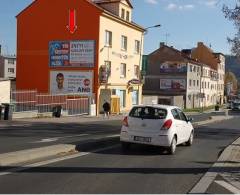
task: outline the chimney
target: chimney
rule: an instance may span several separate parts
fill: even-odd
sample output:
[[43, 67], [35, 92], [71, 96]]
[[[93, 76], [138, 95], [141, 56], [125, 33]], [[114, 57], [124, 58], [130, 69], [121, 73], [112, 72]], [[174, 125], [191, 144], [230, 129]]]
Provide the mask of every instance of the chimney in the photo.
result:
[[165, 46], [165, 43], [164, 42], [160, 42], [160, 48]]

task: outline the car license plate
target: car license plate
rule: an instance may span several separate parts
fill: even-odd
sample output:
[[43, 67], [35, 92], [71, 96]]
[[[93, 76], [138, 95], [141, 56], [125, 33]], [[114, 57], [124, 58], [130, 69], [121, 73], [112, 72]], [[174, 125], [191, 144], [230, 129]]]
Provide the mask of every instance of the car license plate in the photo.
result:
[[145, 142], [151, 142], [151, 137], [146, 137], [134, 136], [134, 141]]

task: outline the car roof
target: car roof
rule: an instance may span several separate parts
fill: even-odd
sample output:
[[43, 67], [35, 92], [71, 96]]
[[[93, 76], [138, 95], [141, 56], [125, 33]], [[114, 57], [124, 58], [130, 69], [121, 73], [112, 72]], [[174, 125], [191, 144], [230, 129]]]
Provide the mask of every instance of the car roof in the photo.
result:
[[166, 105], [158, 104], [146, 104], [142, 105], [137, 105], [133, 107], [149, 107], [160, 108], [168, 110], [177, 109], [181, 109], [179, 107], [175, 106]]

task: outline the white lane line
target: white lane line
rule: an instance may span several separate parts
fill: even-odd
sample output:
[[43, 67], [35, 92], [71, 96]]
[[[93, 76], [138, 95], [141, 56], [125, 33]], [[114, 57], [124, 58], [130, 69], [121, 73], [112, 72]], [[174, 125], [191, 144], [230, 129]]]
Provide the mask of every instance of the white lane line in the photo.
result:
[[106, 150], [113, 149], [111, 148], [119, 147], [119, 144], [115, 144], [115, 145], [110, 146], [98, 149], [88, 152], [82, 152], [75, 154], [63, 157], [61, 157], [54, 159], [44, 161], [31, 164], [22, 166], [22, 167], [15, 168], [11, 169], [1, 172], [0, 171], [0, 176], [4, 176], [6, 175], [13, 174], [13, 173], [22, 171], [36, 167], [42, 166], [58, 162], [71, 159], [88, 155], [94, 153], [100, 152]]
[[213, 181], [216, 177], [218, 173], [214, 172], [212, 172], [208, 171], [200, 180], [189, 193], [190, 194], [201, 194], [205, 193], [208, 188]]
[[64, 139], [68, 138], [79, 137], [87, 136], [90, 134], [79, 134], [77, 135], [68, 136], [58, 137], [48, 138], [42, 139], [38, 141], [30, 142], [33, 143], [41, 143], [54, 142], [59, 140], [60, 139]]
[[240, 194], [240, 189], [239, 189], [232, 185], [222, 180], [216, 180], [215, 183], [216, 183], [223, 187], [229, 191], [235, 194]]

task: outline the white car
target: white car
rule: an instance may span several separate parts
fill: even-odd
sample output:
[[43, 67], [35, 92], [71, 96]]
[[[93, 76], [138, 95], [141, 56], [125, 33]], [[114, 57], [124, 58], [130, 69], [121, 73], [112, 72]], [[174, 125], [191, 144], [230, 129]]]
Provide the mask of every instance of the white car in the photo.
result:
[[165, 105], [141, 105], [139, 106], [134, 106], [126, 117], [124, 118], [121, 130], [120, 139], [122, 145], [122, 149], [125, 150], [129, 148], [132, 143], [145, 144], [151, 145], [162, 146], [167, 148], [170, 154], [175, 154], [176, 146], [180, 144], [185, 143], [189, 146], [193, 144], [194, 129], [191, 123], [192, 119], [187, 118], [182, 110], [178, 107]]

